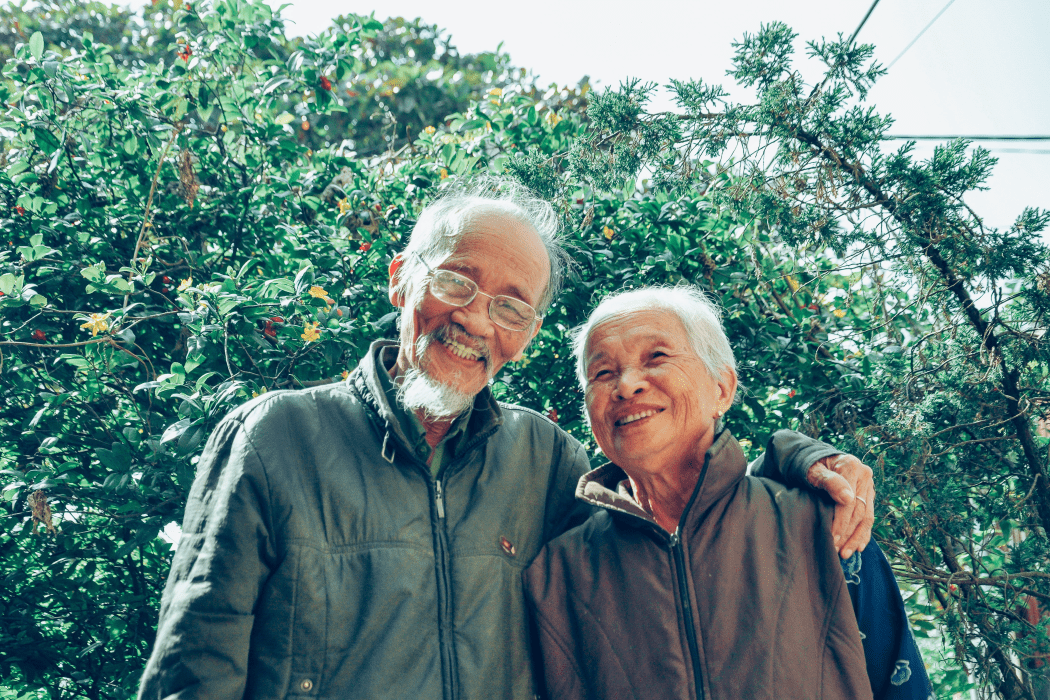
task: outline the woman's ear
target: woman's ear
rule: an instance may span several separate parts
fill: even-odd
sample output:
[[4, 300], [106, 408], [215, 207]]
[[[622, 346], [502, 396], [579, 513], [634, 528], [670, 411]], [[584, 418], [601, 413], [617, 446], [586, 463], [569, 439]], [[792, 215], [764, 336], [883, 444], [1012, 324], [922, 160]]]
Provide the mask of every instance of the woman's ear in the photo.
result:
[[721, 381], [717, 382], [720, 389], [720, 396], [718, 402], [718, 407], [721, 415], [728, 411], [732, 405], [735, 397], [738, 382], [736, 373], [731, 370], [726, 370], [722, 375]]
[[390, 301], [396, 308], [404, 308], [404, 291], [398, 289], [400, 278], [401, 270], [405, 261], [404, 254], [398, 253], [393, 259], [389, 267], [389, 283], [388, 292]]

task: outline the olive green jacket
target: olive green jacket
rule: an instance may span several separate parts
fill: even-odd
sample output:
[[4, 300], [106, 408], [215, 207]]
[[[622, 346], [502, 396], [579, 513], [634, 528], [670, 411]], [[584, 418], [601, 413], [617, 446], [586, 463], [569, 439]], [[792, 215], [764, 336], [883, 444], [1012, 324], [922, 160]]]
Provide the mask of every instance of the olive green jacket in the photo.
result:
[[304, 390], [269, 393], [234, 411], [219, 424], [204, 450], [187, 505], [182, 535], [163, 597], [156, 643], [141, 683], [140, 699], [405, 698], [443, 700], [534, 697], [521, 573], [546, 542], [586, 519], [589, 507], [574, 499], [575, 485], [589, 467], [583, 447], [545, 417], [522, 407], [497, 404], [487, 389], [476, 400], [465, 438], [436, 480], [404, 436], [379, 385], [375, 359], [382, 344], [377, 342], [346, 382]]

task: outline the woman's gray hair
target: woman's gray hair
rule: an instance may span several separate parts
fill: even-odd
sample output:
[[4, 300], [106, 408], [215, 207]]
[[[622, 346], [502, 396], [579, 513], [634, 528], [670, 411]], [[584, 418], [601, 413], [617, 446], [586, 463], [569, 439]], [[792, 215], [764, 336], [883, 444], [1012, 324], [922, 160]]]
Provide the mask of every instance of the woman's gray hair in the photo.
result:
[[576, 362], [576, 373], [582, 390], [586, 389], [585, 353], [587, 341], [595, 328], [612, 319], [633, 312], [655, 310], [664, 310], [675, 314], [685, 328], [692, 348], [712, 377], [719, 379], [727, 369], [736, 374], [736, 361], [721, 321], [721, 309], [700, 288], [689, 285], [672, 286], [653, 286], [615, 293], [604, 298], [585, 322], [572, 331], [573, 351]]
[[550, 203], [538, 197], [516, 180], [491, 176], [475, 177], [463, 185], [454, 186], [425, 208], [419, 217], [405, 249], [402, 271], [395, 290], [408, 298], [414, 284], [427, 273], [420, 258], [433, 267], [452, 254], [461, 240], [481, 216], [493, 214], [509, 218], [527, 225], [536, 231], [548, 254], [550, 266], [549, 279], [537, 305], [537, 313], [543, 315], [561, 289], [569, 257], [563, 247], [560, 232], [560, 220]]

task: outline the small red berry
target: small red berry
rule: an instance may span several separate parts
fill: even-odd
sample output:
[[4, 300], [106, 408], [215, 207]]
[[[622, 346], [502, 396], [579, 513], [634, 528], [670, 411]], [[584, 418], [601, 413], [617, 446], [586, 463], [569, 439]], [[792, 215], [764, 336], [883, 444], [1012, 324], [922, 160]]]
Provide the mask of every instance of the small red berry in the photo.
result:
[[556, 409], [552, 408], [547, 414], [547, 417], [552, 421], [556, 423], [558, 422], [558, 413]]
[[264, 335], [271, 337], [276, 337], [276, 330], [270, 321], [266, 321], [265, 327], [263, 331]]
[[793, 398], [797, 392], [793, 389], [789, 391], [788, 396], [789, 398]]
[[43, 342], [42, 341], [46, 340], [46, 335], [42, 330], [36, 329], [32, 334], [32, 339]]
[[21, 206], [16, 206], [15, 210], [18, 215], [21, 216], [25, 214], [25, 208]]
[[331, 81], [325, 76], [321, 76], [319, 81], [322, 88], [327, 91], [331, 91], [332, 87]]
[[165, 284], [169, 284], [173, 281], [167, 276], [162, 276], [161, 281]]
[[371, 242], [366, 242], [362, 243], [358, 250], [361, 252], [365, 252], [369, 251], [372, 245]]
[[283, 318], [278, 316], [274, 316], [276, 317], [271, 317], [270, 321], [278, 323], [283, 323], [285, 322]]

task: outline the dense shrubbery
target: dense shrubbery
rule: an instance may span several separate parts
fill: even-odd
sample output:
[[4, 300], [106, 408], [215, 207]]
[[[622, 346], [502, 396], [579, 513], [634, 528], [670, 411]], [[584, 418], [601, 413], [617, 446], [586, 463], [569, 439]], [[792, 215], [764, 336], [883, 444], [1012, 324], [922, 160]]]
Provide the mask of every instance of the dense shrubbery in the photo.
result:
[[[851, 96], [871, 79], [862, 49], [823, 46], [834, 75], [812, 98], [791, 87], [791, 74], [771, 64], [791, 38], [776, 24], [739, 46], [737, 79], [760, 89], [759, 107], [723, 106], [718, 90], [696, 82], [677, 85], [685, 118], [645, 113], [646, 86], [629, 83], [617, 91], [538, 90], [500, 54], [461, 58], [427, 25], [345, 18], [318, 39], [286, 41], [281, 23], [262, 2], [224, 1], [155, 13], [151, 21], [171, 35], [147, 50], [131, 40], [30, 34], [4, 65], [1, 263], [0, 506], [0, 689], [1, 698], [40, 688], [57, 697], [118, 698], [132, 693], [151, 642], [170, 550], [162, 530], [179, 519], [201, 443], [220, 416], [257, 393], [336, 380], [359, 359], [372, 338], [393, 333], [395, 316], [386, 298], [386, 269], [419, 212], [448, 182], [482, 172], [509, 172], [552, 199], [562, 214], [578, 266], [524, 360], [497, 378], [498, 395], [543, 411], [586, 441], [564, 335], [601, 293], [635, 284], [689, 280], [709, 288], [724, 304], [747, 392], [728, 418], [737, 435], [759, 446], [773, 429], [791, 424], [866, 454], [881, 476], [880, 533], [909, 587], [915, 623], [956, 659], [933, 674], [945, 693], [970, 685], [966, 672], [1004, 697], [1021, 697], [1047, 635], [1037, 602], [1048, 599], [1045, 441], [1030, 431], [1047, 395], [1047, 358], [1040, 344], [1050, 295], [1038, 233], [1047, 216], [1032, 211], [1011, 232], [985, 232], [959, 203], [987, 172], [987, 156], [947, 146], [929, 163], [876, 155], [885, 120], [849, 109]], [[752, 157], [756, 138], [777, 146], [776, 158]], [[648, 166], [652, 187], [635, 189], [641, 166]], [[871, 212], [881, 223], [848, 225]]]

